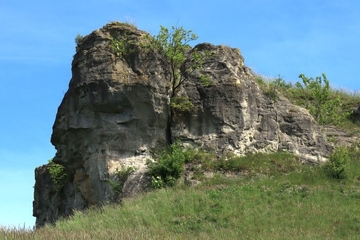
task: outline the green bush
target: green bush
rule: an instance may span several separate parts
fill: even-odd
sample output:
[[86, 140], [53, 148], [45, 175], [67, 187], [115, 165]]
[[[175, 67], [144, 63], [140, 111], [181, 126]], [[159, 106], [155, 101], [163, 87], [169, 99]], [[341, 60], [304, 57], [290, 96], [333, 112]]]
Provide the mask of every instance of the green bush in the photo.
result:
[[149, 174], [152, 178], [152, 188], [159, 188], [167, 186], [174, 186], [177, 180], [181, 177], [184, 170], [185, 156], [183, 149], [179, 141], [170, 146], [170, 147], [161, 153], [158, 159], [154, 162], [148, 161]]
[[123, 34], [123, 35], [117, 38], [112, 38], [111, 41], [111, 46], [113, 50], [117, 56], [121, 57], [126, 60], [127, 57], [135, 51], [134, 45], [134, 41], [130, 39], [128, 35], [127, 34]]
[[279, 74], [278, 76], [275, 80], [270, 83], [271, 84], [273, 84], [276, 88], [281, 89], [289, 89], [293, 86], [292, 85], [291, 83], [286, 83], [286, 82]]
[[51, 158], [51, 160], [48, 161], [47, 169], [49, 172], [50, 176], [52, 180], [55, 185], [55, 190], [58, 192], [63, 188], [67, 175], [65, 171], [65, 167], [59, 164], [54, 163]]
[[85, 37], [79, 34], [77, 34], [77, 36], [75, 38], [75, 42], [77, 46], [81, 44], [84, 38]]
[[331, 90], [329, 81], [323, 72], [322, 77], [319, 76], [314, 79], [312, 78], [307, 78], [303, 73], [298, 76], [302, 79], [303, 83], [297, 82], [296, 85], [297, 89], [299, 89], [304, 99], [302, 104], [307, 108], [317, 121], [321, 124], [335, 123], [339, 122], [341, 117], [338, 113], [338, 109], [340, 108], [340, 99], [338, 95], [335, 99], [330, 97]]
[[275, 102], [277, 101], [279, 97], [279, 93], [281, 92], [281, 93], [288, 90], [288, 89], [292, 88], [292, 84], [290, 83], [286, 83], [286, 82], [279, 74], [278, 77], [272, 80], [268, 81], [268, 83], [260, 76], [258, 76], [256, 80], [259, 85], [261, 86], [264, 91], [264, 93], [268, 96]]
[[159, 189], [165, 187], [165, 183], [164, 182], [160, 176], [155, 176], [157, 177], [152, 176], [152, 179], [151, 184], [152, 188], [157, 189]]
[[115, 172], [114, 179], [115, 180], [110, 180], [108, 181], [110, 185], [111, 185], [113, 190], [116, 194], [120, 194], [122, 191], [123, 186], [127, 179], [136, 169], [133, 167], [126, 167], [122, 165], [120, 170], [117, 168]]
[[337, 147], [332, 153], [329, 160], [324, 166], [325, 171], [330, 178], [336, 179], [338, 180], [343, 179], [347, 179], [349, 176], [349, 165], [350, 159], [349, 154], [347, 149], [343, 147]]

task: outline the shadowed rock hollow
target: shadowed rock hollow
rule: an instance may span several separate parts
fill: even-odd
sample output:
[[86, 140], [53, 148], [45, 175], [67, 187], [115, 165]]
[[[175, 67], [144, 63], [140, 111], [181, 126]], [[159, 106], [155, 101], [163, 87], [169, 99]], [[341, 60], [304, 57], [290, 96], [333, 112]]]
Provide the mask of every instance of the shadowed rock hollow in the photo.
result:
[[[304, 161], [321, 162], [326, 160], [331, 149], [320, 129], [310, 114], [303, 108], [293, 105], [286, 99], [281, 97], [275, 102], [257, 85], [254, 75], [244, 64], [244, 60], [238, 49], [204, 43], [196, 46], [197, 50], [211, 52], [211, 56], [207, 58], [202, 70], [197, 70], [188, 77], [178, 93], [179, 96], [188, 96], [195, 107], [192, 112], [170, 114], [170, 89], [169, 76], [164, 63], [155, 51], [146, 51], [141, 47], [146, 33], [126, 24], [111, 23], [85, 37], [78, 45], [72, 64], [72, 77], [67, 91], [58, 109], [54, 125], [51, 140], [57, 151], [53, 161], [65, 167], [67, 176], [64, 186], [60, 191], [56, 191], [46, 166], [36, 168], [35, 175], [34, 213], [37, 227], [56, 221], [57, 217], [69, 215], [76, 209], [81, 210], [100, 203], [116, 201], [124, 197], [130, 197], [146, 190], [150, 182], [146, 174], [146, 159], [152, 159], [152, 150], [161, 148], [179, 138], [184, 144], [211, 149], [220, 155], [229, 152], [239, 155], [254, 152], [288, 151], [299, 155]], [[136, 172], [127, 179], [120, 195], [116, 194], [109, 183], [117, 169], [123, 166], [137, 168]], [[115, 54], [111, 47], [111, 39], [124, 35], [130, 42], [132, 51], [124, 57]], [[211, 83], [208, 87], [201, 83], [200, 76], [205, 74], [210, 77]], [[191, 56], [183, 65], [191, 64]]]

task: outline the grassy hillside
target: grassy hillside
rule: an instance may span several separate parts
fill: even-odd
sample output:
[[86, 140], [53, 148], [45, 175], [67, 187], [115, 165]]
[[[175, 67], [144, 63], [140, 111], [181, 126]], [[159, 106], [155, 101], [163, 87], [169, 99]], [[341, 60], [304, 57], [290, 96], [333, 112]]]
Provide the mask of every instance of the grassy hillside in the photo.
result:
[[289, 154], [279, 153], [264, 155], [253, 155], [249, 158], [237, 158], [237, 169], [243, 169], [237, 175], [229, 178], [224, 177], [224, 173], [230, 174], [228, 170], [219, 171], [215, 176], [194, 187], [183, 184], [150, 192], [134, 199], [127, 199], [120, 205], [106, 205], [101, 208], [94, 208], [82, 213], [78, 212], [69, 219], [60, 221], [54, 226], [48, 226], [36, 231], [23, 231], [19, 229], [4, 229], [0, 231], [0, 239], [358, 239], [360, 232], [360, 190], [359, 186], [360, 176], [360, 151], [353, 147], [347, 150], [351, 160], [346, 179], [338, 180], [330, 178], [323, 166], [312, 166], [302, 165], [298, 158]]
[[303, 79], [300, 78], [298, 82], [295, 84], [285, 82], [279, 75], [277, 78], [269, 78], [262, 76], [257, 76], [257, 82], [267, 95], [271, 97], [276, 102], [280, 95], [284, 96], [290, 100], [294, 104], [307, 108], [309, 111], [321, 125], [333, 125], [352, 134], [360, 134], [360, 121], [354, 119], [353, 112], [360, 104], [360, 92], [353, 92], [345, 90], [335, 89], [330, 86], [330, 81], [327, 79], [325, 73], [324, 75], [313, 78], [308, 78], [302, 74]]
[[[359, 142], [350, 147], [333, 155], [331, 163], [321, 166], [311, 166], [302, 164], [298, 157], [287, 153], [257, 154], [241, 157], [231, 157], [214, 161], [214, 155], [201, 151], [187, 150], [182, 160], [186, 165], [187, 172], [202, 182], [195, 186], [190, 186], [181, 177], [178, 185], [155, 190], [133, 199], [126, 199], [119, 205], [110, 204], [90, 209], [85, 212], [78, 212], [70, 218], [58, 221], [55, 226], [47, 226], [36, 231], [0, 228], [0, 239], [208, 239], [360, 239], [360, 157]], [[352, 110], [360, 104], [360, 95], [330, 89], [329, 100], [340, 99], [340, 107], [332, 108], [333, 113], [323, 113], [327, 116], [333, 114], [340, 117], [334, 120], [325, 118], [324, 124], [331, 124], [355, 134], [360, 132], [359, 124], [353, 121]], [[305, 106], [314, 99], [310, 90], [304, 91], [279, 79], [269, 81], [259, 78], [258, 81], [264, 90], [276, 101], [280, 94], [285, 95], [293, 102]], [[173, 161], [178, 158], [179, 148], [172, 147], [177, 158], [169, 158]], [[162, 174], [156, 165], [152, 165], [153, 173]], [[165, 154], [161, 157], [163, 166], [167, 164]]]

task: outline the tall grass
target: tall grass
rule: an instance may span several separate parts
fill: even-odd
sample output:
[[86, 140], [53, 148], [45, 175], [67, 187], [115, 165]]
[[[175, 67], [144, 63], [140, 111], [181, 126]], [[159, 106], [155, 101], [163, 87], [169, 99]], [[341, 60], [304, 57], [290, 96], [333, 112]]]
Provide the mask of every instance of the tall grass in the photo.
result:
[[[359, 120], [356, 121], [353, 117], [352, 112], [353, 114], [354, 109], [360, 106], [360, 95], [359, 91], [353, 91], [342, 89], [330, 88], [329, 93], [329, 101], [332, 101], [338, 98], [340, 99], [340, 105], [331, 111], [336, 111], [330, 114], [337, 117], [332, 118], [328, 119], [325, 124], [329, 125], [333, 125], [351, 134], [360, 134], [360, 124]], [[305, 101], [310, 99], [310, 106], [312, 102], [311, 98], [312, 93], [309, 91], [302, 91], [293, 84], [292, 83], [288, 83], [279, 76], [276, 78], [271, 78], [259, 75], [257, 77], [257, 82], [267, 95], [272, 98], [275, 102], [280, 94], [286, 97], [293, 103], [306, 108], [309, 103]]]
[[105, 205], [100, 208], [93, 208], [83, 212], [77, 212], [71, 218], [58, 221], [55, 226], [47, 226], [35, 231], [25, 231], [13, 229], [0, 230], [0, 239], [358, 239], [360, 235], [360, 189], [359, 185], [360, 173], [360, 151], [354, 147], [349, 149], [349, 154], [351, 158], [349, 176], [346, 180], [337, 180], [329, 178], [323, 167], [301, 165], [296, 157], [282, 154], [262, 155], [253, 155], [249, 158], [234, 158], [232, 163], [226, 171], [241, 169], [238, 173], [251, 170], [253, 174], [243, 177], [227, 178], [220, 172], [214, 177], [194, 187], [182, 184], [172, 188], [166, 188], [150, 192], [135, 198], [124, 200], [121, 205]]

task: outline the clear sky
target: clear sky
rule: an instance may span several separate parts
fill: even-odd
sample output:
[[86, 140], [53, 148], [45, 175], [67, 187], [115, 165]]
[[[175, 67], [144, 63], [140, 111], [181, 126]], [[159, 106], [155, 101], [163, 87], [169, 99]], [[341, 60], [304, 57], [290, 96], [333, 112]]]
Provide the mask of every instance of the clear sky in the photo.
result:
[[85, 35], [111, 21], [127, 21], [154, 35], [158, 32], [160, 25], [169, 27], [173, 25], [182, 26], [187, 30], [193, 30], [199, 37], [198, 42], [207, 42], [226, 45], [240, 49], [245, 59], [245, 64], [257, 72], [270, 77], [280, 75], [287, 81], [297, 81], [300, 73], [315, 77], [324, 72], [334, 87], [356, 91], [360, 90], [358, 65], [360, 53], [360, 1], [356, 0], [220, 0], [167, 1], [153, 0], [71, 0], [56, 1], [34, 0], [13, 0], [0, 2], [0, 109], [0, 226], [33, 226], [32, 208], [34, 177], [34, 168], [45, 163], [54, 156], [55, 150], [50, 141], [52, 127], [58, 107], [64, 94], [67, 90], [71, 74], [71, 63], [75, 50], [75, 38], [77, 34]]

